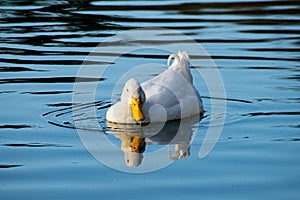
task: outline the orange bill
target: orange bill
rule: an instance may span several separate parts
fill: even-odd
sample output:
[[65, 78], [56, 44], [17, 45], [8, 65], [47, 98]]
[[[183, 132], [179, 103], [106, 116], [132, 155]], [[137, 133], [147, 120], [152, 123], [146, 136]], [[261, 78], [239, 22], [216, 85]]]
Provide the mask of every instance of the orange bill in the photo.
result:
[[141, 138], [137, 136], [134, 136], [131, 144], [131, 151], [134, 152], [138, 152], [140, 149], [140, 147], [144, 141], [144, 138]]
[[138, 121], [142, 121], [146, 118], [145, 117], [142, 111], [142, 103], [140, 99], [138, 97], [137, 99], [132, 97], [131, 105], [132, 113], [133, 111], [133, 116], [134, 120]]

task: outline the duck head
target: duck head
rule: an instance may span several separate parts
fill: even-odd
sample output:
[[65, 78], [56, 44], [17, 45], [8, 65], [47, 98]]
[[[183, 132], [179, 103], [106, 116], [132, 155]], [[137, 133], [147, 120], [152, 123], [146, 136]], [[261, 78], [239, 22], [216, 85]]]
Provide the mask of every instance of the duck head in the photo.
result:
[[139, 122], [145, 120], [145, 116], [143, 111], [143, 107], [145, 100], [145, 94], [139, 82], [134, 79], [131, 79], [127, 81], [123, 89], [121, 97], [121, 101], [128, 102], [129, 107], [132, 112], [132, 116], [134, 120]]

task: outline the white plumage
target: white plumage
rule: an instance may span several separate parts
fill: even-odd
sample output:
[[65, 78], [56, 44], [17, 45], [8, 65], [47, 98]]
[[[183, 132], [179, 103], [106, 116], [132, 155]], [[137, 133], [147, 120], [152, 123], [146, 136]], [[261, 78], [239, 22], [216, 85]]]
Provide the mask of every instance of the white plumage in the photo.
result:
[[[171, 54], [168, 59], [168, 65], [173, 58], [174, 60], [171, 66], [165, 71], [153, 78], [141, 84], [137, 81], [133, 79], [128, 80], [124, 86], [120, 101], [109, 108], [106, 117], [107, 121], [118, 123], [135, 123], [140, 120], [142, 123], [157, 122], [161, 122], [189, 117], [194, 115], [203, 113], [203, 107], [201, 97], [199, 93], [193, 85], [193, 79], [191, 74], [189, 65], [190, 63], [190, 59], [187, 53], [178, 51], [178, 54]], [[143, 117], [135, 119], [133, 112], [136, 112], [132, 109], [132, 98], [140, 99], [141, 103], [141, 112], [143, 113]]]

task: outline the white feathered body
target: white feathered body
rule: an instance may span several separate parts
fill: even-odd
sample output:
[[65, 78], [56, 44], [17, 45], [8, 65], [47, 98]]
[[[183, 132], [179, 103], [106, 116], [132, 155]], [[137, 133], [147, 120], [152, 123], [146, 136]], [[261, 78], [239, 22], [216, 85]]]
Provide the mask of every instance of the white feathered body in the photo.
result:
[[[193, 84], [193, 81], [189, 66], [190, 59], [186, 52], [178, 52], [178, 54], [172, 54], [169, 58], [168, 63], [173, 57], [174, 59], [172, 64], [168, 69], [157, 76], [141, 84], [141, 87], [145, 95], [145, 102], [143, 108], [144, 113], [146, 114], [146, 119], [142, 122], [161, 122], [184, 118], [198, 114], [203, 113], [203, 107], [201, 97], [199, 93]], [[130, 113], [130, 109], [126, 109], [126, 102], [121, 100], [121, 101], [111, 107], [107, 113], [107, 120], [112, 122], [121, 123], [136, 123]]]

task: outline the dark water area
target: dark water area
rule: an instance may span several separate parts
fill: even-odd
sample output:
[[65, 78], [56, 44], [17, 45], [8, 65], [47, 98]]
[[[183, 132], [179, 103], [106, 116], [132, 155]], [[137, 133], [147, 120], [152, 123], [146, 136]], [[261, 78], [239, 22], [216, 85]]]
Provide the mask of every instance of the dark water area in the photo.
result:
[[[244, 0], [236, 1], [215, 0], [211, 1], [94, 1], [87, 0], [69, 1], [37, 1], [9, 0], [0, 2], [0, 192], [0, 199], [67, 199], [135, 198], [150, 199], [177, 199], [181, 198], [194, 199], [299, 199], [300, 177], [300, 142], [300, 108], [300, 69], [300, 1], [265, 0], [261, 1]], [[105, 121], [105, 113], [114, 101], [111, 97], [117, 81], [124, 74], [138, 65], [149, 63], [166, 64], [169, 53], [155, 49], [146, 49], [150, 43], [157, 45], [157, 49], [165, 45], [174, 46], [188, 42], [172, 36], [167, 37], [163, 34], [158, 34], [154, 37], [147, 37], [129, 44], [141, 49], [123, 55], [112, 63], [108, 62], [108, 58], [115, 56], [117, 52], [108, 51], [99, 53], [99, 61], [90, 60], [90, 64], [100, 68], [108, 64], [111, 66], [102, 77], [92, 76], [78, 76], [78, 71], [89, 54], [95, 47], [109, 38], [124, 31], [142, 27], [161, 27], [175, 30], [191, 38], [203, 47], [214, 61], [222, 77], [226, 93], [226, 98], [211, 95], [197, 71], [209, 71], [209, 67], [193, 65], [191, 69], [196, 87], [201, 93], [206, 111], [201, 121], [193, 121], [192, 129], [188, 129], [188, 134], [181, 135], [173, 140], [172, 129], [179, 125], [174, 122], [170, 123], [162, 134], [145, 138], [143, 145], [146, 145], [142, 165], [152, 164], [156, 161], [147, 160], [147, 153], [166, 146], [172, 149], [183, 146], [187, 147], [183, 158], [169, 157], [178, 160], [166, 167], [153, 172], [136, 174], [122, 172], [108, 167], [93, 157], [87, 150], [77, 132], [74, 120], [78, 119], [85, 120], [89, 119], [84, 110], [91, 108], [96, 108], [98, 122], [102, 128], [93, 133], [99, 136], [104, 136], [117, 146], [128, 139], [126, 134], [110, 131]], [[198, 154], [211, 120], [219, 117], [212, 113], [212, 100], [227, 103], [226, 117], [222, 133], [210, 154], [201, 160]], [[100, 83], [95, 101], [84, 104], [73, 104], [74, 85], [75, 81], [85, 84]], [[146, 80], [160, 73], [163, 68], [145, 68], [142, 74], [135, 74], [142, 80]], [[128, 45], [121, 43], [103, 43], [106, 47]], [[198, 55], [190, 54], [192, 61], [202, 60]], [[108, 148], [103, 154], [115, 156]], [[73, 116], [73, 110], [82, 112], [77, 116]]]

